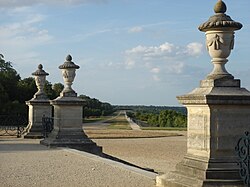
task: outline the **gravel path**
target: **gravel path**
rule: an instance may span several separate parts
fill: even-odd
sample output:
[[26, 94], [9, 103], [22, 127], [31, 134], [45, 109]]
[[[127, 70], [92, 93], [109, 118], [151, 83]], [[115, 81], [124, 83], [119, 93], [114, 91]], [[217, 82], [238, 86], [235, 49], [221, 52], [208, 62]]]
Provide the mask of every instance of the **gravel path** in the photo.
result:
[[140, 126], [135, 123], [130, 119], [132, 118], [129, 118], [125, 113], [125, 116], [130, 125], [133, 131], [134, 130], [141, 130]]
[[182, 159], [186, 152], [186, 132], [182, 132], [185, 136], [169, 137], [158, 138], [154, 138], [122, 139], [93, 139], [98, 145], [103, 147], [103, 151], [107, 154], [117, 157], [144, 168], [148, 168], [153, 169], [160, 174], [169, 172], [170, 171], [175, 170], [175, 165]]
[[101, 161], [95, 160], [83, 155], [72, 153], [68, 151], [57, 149], [49, 149], [39, 144], [38, 140], [9, 140], [7, 141], [0, 139], [0, 178], [1, 182], [0, 186], [7, 187], [24, 187], [28, 186], [35, 187], [80, 187], [133, 187], [137, 186], [140, 187], [150, 187], [154, 186], [155, 181], [147, 177], [123, 168], [112, 165]]

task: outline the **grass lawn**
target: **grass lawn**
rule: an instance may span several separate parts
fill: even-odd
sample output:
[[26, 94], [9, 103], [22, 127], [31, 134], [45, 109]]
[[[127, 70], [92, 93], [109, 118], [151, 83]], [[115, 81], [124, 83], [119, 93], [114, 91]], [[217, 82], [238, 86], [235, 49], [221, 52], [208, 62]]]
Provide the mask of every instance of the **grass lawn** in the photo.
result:
[[187, 131], [187, 128], [182, 127], [184, 128], [176, 127], [141, 127], [142, 130], [165, 130], [172, 131], [170, 130], [177, 131]]
[[108, 127], [108, 129], [112, 129], [127, 130], [132, 130], [132, 129], [128, 123], [124, 122], [114, 122], [116, 123], [111, 123]]
[[84, 118], [83, 123], [91, 123], [100, 121], [105, 120], [109, 118], [109, 116], [103, 116], [99, 117], [94, 117], [88, 118]]
[[140, 138], [153, 138], [166, 137], [179, 136], [183, 136], [180, 134], [175, 132], [161, 131], [149, 131], [151, 130], [145, 131], [140, 131], [128, 130], [112, 129], [109, 129], [105, 130], [85, 130], [86, 135], [90, 138], [93, 139], [117, 139]]

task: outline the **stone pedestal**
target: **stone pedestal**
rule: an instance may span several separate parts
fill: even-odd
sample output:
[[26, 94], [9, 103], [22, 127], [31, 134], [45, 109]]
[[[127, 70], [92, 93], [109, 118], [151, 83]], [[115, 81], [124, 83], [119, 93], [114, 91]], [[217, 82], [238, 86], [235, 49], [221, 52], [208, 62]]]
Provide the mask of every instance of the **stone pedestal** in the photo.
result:
[[26, 103], [29, 107], [29, 119], [30, 127], [31, 127], [28, 131], [28, 133], [23, 137], [26, 138], [41, 138], [43, 137], [42, 133], [43, 131], [42, 122], [42, 118], [43, 116], [50, 117], [52, 116], [52, 107], [49, 102], [49, 100], [31, 100], [26, 102]]
[[225, 14], [227, 8], [223, 1], [219, 0], [214, 9], [215, 15], [211, 16], [208, 21], [199, 26], [199, 30], [206, 33], [206, 46], [211, 57], [214, 68], [212, 72], [208, 75], [206, 79], [201, 81], [200, 87], [185, 95], [177, 97], [180, 103], [187, 107], [188, 113], [187, 153], [182, 161], [176, 167], [176, 171], [157, 177], [157, 182], [158, 186], [176, 187], [210, 187], [214, 186], [219, 187], [225, 186], [226, 187], [244, 186], [243, 181], [240, 177], [235, 148], [239, 139], [245, 132], [250, 130], [250, 92], [240, 86], [240, 80], [236, 80], [231, 74], [227, 72], [225, 65], [228, 61], [228, 57], [234, 47], [234, 31], [242, 28], [242, 24], [238, 22], [233, 21], [229, 16]]
[[102, 152], [102, 148], [98, 146], [91, 140], [86, 136], [83, 130], [82, 125], [82, 113], [84, 102], [83, 100], [76, 97], [60, 97], [50, 102], [54, 108], [54, 129], [47, 139], [46, 138], [39, 143], [51, 147], [67, 147], [100, 155]]
[[237, 158], [235, 148], [239, 139], [245, 132], [250, 130], [250, 92], [243, 88], [240, 88], [240, 81], [229, 78], [224, 79], [210, 80], [201, 81], [200, 88], [196, 89], [189, 94], [177, 97], [182, 104], [187, 107], [188, 113], [187, 153], [184, 158], [176, 167], [176, 171], [157, 178], [158, 186], [166, 186], [170, 187], [175, 186], [190, 186], [194, 187], [209, 186], [243, 186], [243, 182], [239, 175], [239, 167], [237, 164]]
[[79, 150], [101, 155], [102, 153], [102, 148], [96, 145], [93, 141], [88, 138], [84, 132], [82, 127], [83, 113], [84, 100], [77, 98], [77, 94], [71, 87], [73, 83], [76, 74], [75, 73], [76, 69], [79, 69], [79, 66], [74, 64], [72, 61], [72, 56], [68, 55], [64, 64], [59, 66], [62, 71], [63, 78], [65, 85], [64, 90], [60, 93], [60, 97], [59, 97], [54, 100], [50, 101], [51, 105], [53, 105], [54, 109], [54, 130], [50, 133], [48, 138], [46, 138], [39, 143], [52, 147], [67, 147]]
[[42, 122], [42, 117], [51, 117], [52, 115], [52, 107], [50, 104], [49, 100], [46, 95], [44, 91], [44, 86], [46, 82], [46, 75], [50, 75], [44, 71], [43, 68], [42, 64], [39, 64], [37, 70], [33, 73], [32, 74], [35, 78], [36, 85], [38, 90], [35, 94], [32, 99], [26, 102], [26, 105], [30, 106], [29, 107], [29, 120], [30, 126], [29, 124], [30, 129], [28, 129], [29, 132], [23, 137], [26, 138], [41, 138], [43, 137], [42, 133], [43, 129]]

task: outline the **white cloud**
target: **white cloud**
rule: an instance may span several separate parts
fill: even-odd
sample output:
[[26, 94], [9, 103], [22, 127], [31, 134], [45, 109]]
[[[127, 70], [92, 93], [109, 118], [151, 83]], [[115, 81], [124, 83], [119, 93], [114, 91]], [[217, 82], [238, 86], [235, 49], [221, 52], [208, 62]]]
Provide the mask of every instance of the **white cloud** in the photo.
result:
[[160, 68], [156, 67], [154, 68], [152, 68], [150, 72], [157, 74], [160, 72]]
[[163, 74], [181, 74], [184, 70], [187, 65], [185, 62], [189, 58], [193, 57], [197, 57], [201, 55], [203, 51], [203, 45], [199, 43], [194, 42], [189, 44], [185, 46], [178, 46], [171, 43], [166, 42], [157, 46], [147, 46], [139, 45], [131, 49], [125, 51], [125, 58], [127, 59], [125, 62], [125, 68], [129, 69], [134, 68], [143, 68], [152, 73], [153, 81], [160, 81], [165, 75]]
[[19, 22], [9, 23], [4, 25], [0, 25], [0, 38], [1, 40], [0, 47], [6, 46], [21, 47], [27, 47], [31, 48], [37, 45], [40, 45], [45, 43], [51, 40], [53, 38], [49, 34], [48, 30], [39, 28], [36, 24], [42, 22], [44, 18], [43, 16], [38, 14], [34, 14], [32, 19], [26, 18], [26, 19]]
[[157, 82], [161, 81], [161, 80], [158, 75], [153, 75], [153, 80]]
[[21, 7], [30, 6], [38, 4], [52, 5], [50, 4], [59, 5], [76, 5], [90, 3], [105, 3], [109, 0], [1, 0], [0, 3], [0, 7], [3, 8]]
[[157, 46], [146, 46], [138, 45], [138, 46], [131, 49], [124, 51], [127, 56], [139, 58], [144, 60], [169, 59], [184, 59], [187, 57], [194, 56], [198, 56], [202, 54], [203, 45], [199, 43], [191, 43], [186, 46], [177, 46], [173, 44], [167, 42]]
[[[44, 28], [41, 28], [41, 23], [46, 20], [46, 16], [38, 13], [31, 8], [26, 7], [20, 8], [22, 7], [18, 7], [12, 9], [5, 12], [9, 19], [15, 21], [10, 21], [6, 23], [0, 24], [0, 40], [1, 38], [0, 48], [3, 44], [5, 46], [9, 46], [13, 45], [13, 48], [17, 46], [22, 47], [29, 47], [31, 48], [37, 45], [40, 45], [45, 43], [51, 40], [53, 37], [50, 35], [48, 30]], [[16, 1], [9, 1], [14, 3]], [[1, 3], [5, 2], [6, 1], [1, 1]]]
[[150, 61], [158, 59], [167, 58], [176, 55], [178, 49], [177, 48], [177, 47], [170, 43], [167, 42], [159, 46], [144, 46], [140, 45], [136, 47], [126, 51], [125, 52], [127, 56], [131, 56], [134, 58], [140, 59], [144, 61]]
[[53, 40], [53, 36], [51, 36], [49, 32], [46, 28], [42, 28], [41, 26], [46, 17], [45, 15], [39, 14], [30, 8], [26, 7], [27, 8], [13, 8], [12, 10], [8, 10], [4, 12], [9, 21], [8, 22], [0, 23], [0, 51], [5, 55], [7, 59], [13, 62], [19, 72], [19, 68], [22, 69], [22, 73], [26, 74], [26, 76], [30, 76], [30, 72], [26, 73], [26, 69], [28, 71], [30, 65], [44, 63], [41, 56], [37, 50], [36, 52], [36, 47], [43, 46], [41, 45], [46, 45]]
[[125, 62], [126, 69], [132, 69], [135, 65], [135, 61], [133, 60], [128, 58]]
[[193, 42], [194, 43], [189, 43], [186, 47], [187, 51], [186, 49], [186, 53], [190, 56], [198, 56], [202, 53], [203, 45], [201, 43]]
[[177, 62], [172, 65], [166, 66], [169, 72], [172, 72], [176, 74], [179, 74], [183, 72], [183, 68], [185, 67], [183, 62]]
[[94, 36], [103, 34], [107, 33], [112, 32], [112, 29], [101, 29], [103, 30], [99, 30], [83, 34], [78, 34], [74, 36], [73, 35], [73, 40], [77, 42], [81, 41], [90, 37], [94, 37]]
[[138, 33], [143, 31], [143, 28], [139, 26], [138, 26], [131, 28], [127, 31], [130, 33]]

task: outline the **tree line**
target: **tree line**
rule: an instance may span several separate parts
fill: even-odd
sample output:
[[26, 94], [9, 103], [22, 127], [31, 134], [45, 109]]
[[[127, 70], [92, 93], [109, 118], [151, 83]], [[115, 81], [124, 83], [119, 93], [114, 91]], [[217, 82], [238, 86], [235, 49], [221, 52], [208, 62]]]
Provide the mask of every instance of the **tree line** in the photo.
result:
[[117, 109], [122, 110], [130, 110], [139, 112], [144, 113], [148, 113], [159, 114], [161, 111], [166, 110], [171, 110], [181, 113], [185, 115], [187, 115], [187, 109], [185, 107], [169, 106], [154, 106], [150, 105], [152, 106], [138, 105], [125, 105], [121, 106], [117, 105]]
[[131, 118], [135, 120], [138, 120], [148, 124], [149, 126], [156, 127], [187, 127], [187, 116], [179, 112], [172, 110], [163, 110], [157, 113], [147, 112], [136, 111], [138, 112], [127, 112], [127, 115]]
[[[4, 56], [0, 53], [0, 115], [18, 114], [27, 116], [28, 112], [28, 107], [24, 102], [31, 99], [37, 91], [37, 89], [34, 78], [30, 77], [22, 79], [18, 73], [13, 67], [11, 62], [5, 61]], [[96, 116], [107, 115], [113, 112], [115, 108], [111, 104], [107, 103], [103, 103], [97, 99], [88, 97], [89, 96], [81, 95], [78, 97], [83, 99], [87, 102], [84, 107], [84, 115], [88, 117], [89, 116]], [[52, 100], [59, 96], [64, 87], [63, 84], [59, 83], [52, 84], [52, 83], [46, 80], [44, 90], [50, 100]]]
[[[18, 73], [13, 67], [11, 62], [7, 61], [4, 60], [4, 55], [0, 54], [0, 108], [0, 114], [16, 114], [27, 115], [27, 112], [28, 108], [24, 102], [30, 100], [37, 91], [37, 89], [34, 78], [30, 77], [22, 79]], [[53, 85], [48, 81], [46, 81], [44, 89], [49, 99], [53, 99], [57, 97], [63, 88], [63, 86], [61, 83], [57, 83]]]
[[79, 97], [85, 100], [86, 104], [83, 111], [84, 114], [82, 115], [85, 117], [89, 117], [93, 116], [95, 117], [106, 116], [112, 114], [115, 110], [115, 109], [111, 104], [104, 102], [102, 102], [95, 98], [91, 98], [88, 96], [84, 95], [80, 95]]

